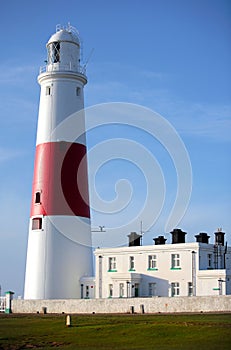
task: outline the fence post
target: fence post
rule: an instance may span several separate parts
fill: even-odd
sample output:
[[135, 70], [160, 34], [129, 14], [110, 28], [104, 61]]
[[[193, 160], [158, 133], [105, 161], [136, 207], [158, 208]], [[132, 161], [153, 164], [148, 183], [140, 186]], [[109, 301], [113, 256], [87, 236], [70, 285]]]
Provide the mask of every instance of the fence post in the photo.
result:
[[13, 297], [14, 292], [10, 291], [9, 291], [5, 293], [6, 297], [6, 300], [5, 313], [9, 314], [12, 313], [11, 304]]
[[140, 306], [140, 313], [143, 314], [144, 314], [144, 305], [142, 303]]

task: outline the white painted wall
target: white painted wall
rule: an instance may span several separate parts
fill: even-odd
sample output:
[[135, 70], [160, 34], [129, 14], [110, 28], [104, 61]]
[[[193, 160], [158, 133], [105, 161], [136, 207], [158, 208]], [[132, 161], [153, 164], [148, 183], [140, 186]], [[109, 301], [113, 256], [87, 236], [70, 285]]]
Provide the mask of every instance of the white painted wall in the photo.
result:
[[70, 298], [81, 298], [81, 288], [80, 277], [85, 276], [92, 276], [93, 272], [92, 267], [92, 252], [90, 234], [90, 220], [85, 218], [80, 219], [79, 217], [57, 216], [49, 217], [44, 217], [43, 230], [30, 231], [27, 252], [27, 265], [25, 283], [25, 299], [43, 299]]
[[[221, 279], [226, 282], [222, 282], [222, 294], [226, 294], [230, 289], [229, 284], [229, 277], [225, 269], [207, 270], [208, 266], [208, 254], [214, 254], [214, 245], [196, 242], [194, 243], [188, 243], [161, 245], [127, 247], [100, 249], [96, 249], [95, 253], [96, 259], [96, 298], [121, 297], [120, 292], [120, 286], [123, 282], [125, 291], [124, 297], [131, 296], [135, 296], [135, 290], [136, 284], [139, 284], [139, 289], [138, 296], [149, 296], [149, 283], [154, 283], [155, 291], [155, 296], [168, 297], [172, 296], [171, 283], [179, 283], [179, 296], [188, 296], [189, 290], [188, 284], [192, 281], [192, 262], [193, 250], [195, 253], [195, 287], [196, 295], [219, 295], [218, 284], [218, 280]], [[156, 255], [156, 269], [148, 269], [148, 255]], [[179, 266], [172, 268], [172, 254], [179, 254]], [[109, 258], [116, 258], [116, 267], [109, 269]], [[134, 257], [134, 269], [131, 271], [129, 265], [130, 257]], [[231, 254], [229, 248], [226, 258], [227, 262], [231, 260]], [[113, 289], [112, 296], [109, 291], [110, 288]], [[224, 247], [220, 248], [224, 251]], [[102, 273], [99, 272], [102, 268]]]
[[95, 313], [129, 313], [132, 305], [135, 313], [140, 313], [142, 304], [145, 313], [167, 313], [188, 312], [186, 313], [195, 312], [231, 312], [231, 296], [207, 296], [205, 297], [189, 297], [167, 298], [164, 297], [160, 298], [156, 297], [150, 298], [140, 298], [96, 299], [79, 299], [57, 300], [12, 300], [12, 309], [13, 313], [42, 313], [45, 306], [48, 313], [70, 313], [74, 314], [86, 313], [90, 314]]

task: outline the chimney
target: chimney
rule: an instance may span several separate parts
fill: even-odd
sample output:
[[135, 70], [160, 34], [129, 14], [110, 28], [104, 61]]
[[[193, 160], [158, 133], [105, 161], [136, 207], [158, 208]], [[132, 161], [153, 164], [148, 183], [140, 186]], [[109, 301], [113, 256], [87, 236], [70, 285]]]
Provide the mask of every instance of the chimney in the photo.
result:
[[203, 243], [204, 243], [208, 244], [209, 242], [209, 238], [211, 237], [207, 235], [207, 233], [202, 232], [197, 235], [195, 235], [196, 239], [196, 242]]
[[132, 232], [128, 235], [129, 239], [129, 246], [140, 246], [141, 244], [141, 239], [142, 235], [140, 235], [135, 232]]
[[223, 230], [220, 228], [218, 228], [217, 232], [213, 233], [215, 234], [215, 243], [216, 245], [220, 245], [224, 246], [224, 237], [225, 233], [221, 231]]
[[155, 243], [155, 245], [164, 245], [167, 239], [164, 238], [164, 236], [158, 236], [158, 237], [153, 239]]
[[172, 244], [185, 243], [185, 236], [187, 233], [182, 231], [181, 229], [175, 229], [169, 233], [173, 234], [172, 235]]

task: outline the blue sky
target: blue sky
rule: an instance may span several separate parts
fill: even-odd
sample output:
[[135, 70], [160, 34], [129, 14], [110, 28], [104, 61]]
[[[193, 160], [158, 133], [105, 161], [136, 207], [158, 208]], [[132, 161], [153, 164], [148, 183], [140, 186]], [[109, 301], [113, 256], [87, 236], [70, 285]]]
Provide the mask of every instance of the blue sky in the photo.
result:
[[[141, 105], [157, 112], [170, 122], [184, 142], [191, 161], [193, 177], [192, 195], [186, 214], [177, 226], [188, 232], [187, 241], [194, 241], [194, 235], [204, 231], [209, 233], [213, 243], [213, 232], [220, 226], [226, 233], [226, 240], [231, 244], [230, 232], [231, 186], [230, 180], [231, 122], [231, 70], [230, 65], [231, 5], [229, 0], [150, 0], [86, 1], [70, 0], [66, 3], [59, 1], [8, 1], [1, 4], [1, 49], [0, 110], [1, 126], [0, 133], [1, 199], [0, 262], [1, 266], [0, 281], [3, 291], [11, 289], [21, 296], [23, 291], [34, 154], [40, 88], [37, 82], [37, 75], [46, 58], [46, 43], [55, 30], [57, 24], [65, 25], [69, 22], [79, 30], [83, 43], [83, 61], [87, 60], [93, 48], [87, 69], [88, 83], [85, 89], [85, 106], [89, 107], [99, 103], [122, 102]], [[166, 219], [173, 204], [176, 193], [176, 172], [168, 155], [158, 142], [142, 132], [123, 126], [108, 126], [88, 133], [88, 149], [109, 138], [128, 138], [136, 141], [152, 152], [158, 160], [165, 178], [166, 186], [166, 196], [162, 214], [154, 227], [148, 228], [144, 238], [144, 244], [152, 244], [152, 238], [164, 233], [170, 243], [170, 234], [164, 231]], [[119, 159], [107, 163], [99, 171], [96, 177], [97, 192], [108, 201], [115, 197], [114, 185], [119, 178], [126, 178], [133, 184], [134, 190], [130, 209], [136, 211], [145, 197], [143, 189], [145, 185], [141, 172], [133, 163]], [[122, 218], [99, 214], [92, 209], [92, 227], [100, 225], [111, 226]], [[94, 161], [89, 155], [89, 172]], [[102, 236], [94, 239], [103, 245]], [[133, 227], [137, 232], [141, 227]], [[152, 215], [151, 210], [145, 215]], [[125, 237], [130, 232], [124, 232]]]

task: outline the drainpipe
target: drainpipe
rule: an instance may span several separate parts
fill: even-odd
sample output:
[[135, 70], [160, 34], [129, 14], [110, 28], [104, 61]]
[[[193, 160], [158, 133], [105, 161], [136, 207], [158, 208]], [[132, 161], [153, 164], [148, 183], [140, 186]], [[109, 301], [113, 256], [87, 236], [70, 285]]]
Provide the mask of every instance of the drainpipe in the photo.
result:
[[196, 296], [196, 252], [194, 251], [190, 252], [192, 253], [192, 282], [193, 296]]

